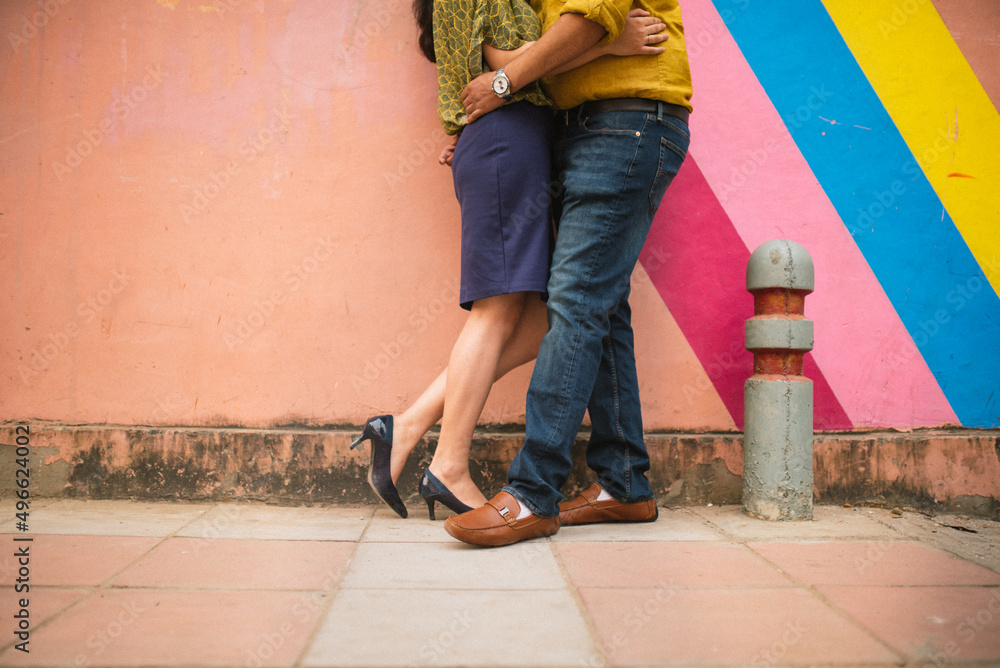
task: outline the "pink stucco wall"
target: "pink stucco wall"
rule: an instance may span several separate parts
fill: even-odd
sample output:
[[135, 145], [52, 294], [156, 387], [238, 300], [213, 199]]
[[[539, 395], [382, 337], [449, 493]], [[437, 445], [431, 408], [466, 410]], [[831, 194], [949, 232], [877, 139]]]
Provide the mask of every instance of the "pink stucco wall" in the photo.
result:
[[[465, 315], [457, 305], [460, 224], [449, 171], [435, 162], [445, 139], [435, 115], [436, 71], [417, 52], [409, 0], [205, 0], [136, 0], [124, 3], [89, 0], [5, 0], [0, 6], [0, 417], [80, 424], [243, 426], [358, 424], [369, 414], [401, 411], [442, 370]], [[817, 345], [806, 366], [817, 384], [818, 428], [996, 426], [995, 391], [962, 399], [972, 419], [962, 423], [951, 398], [962, 394], [925, 361], [919, 332], [885, 291], [886, 274], [874, 271], [789, 130], [763, 81], [728, 28], [726, 2], [683, 0], [696, 92], [691, 155], [634, 274], [633, 305], [646, 429], [735, 431], [740, 422], [742, 380], [750, 372], [740, 324], [752, 301], [740, 283], [744, 259], [758, 242], [778, 236], [801, 240], [817, 262], [817, 293], [807, 300], [806, 315], [816, 321]], [[1000, 138], [996, 71], [998, 12], [989, 0], [902, 3], [899, 17], [887, 6], [882, 34], [830, 0], [837, 27], [858, 52], [871, 43], [906, 54], [911, 31], [943, 25], [932, 44], [942, 81], [962, 81], [962, 136], [948, 136], [951, 165]], [[1000, 235], [983, 220], [974, 252], [984, 273], [954, 317], [996, 301]], [[978, 171], [953, 167], [947, 206], [988, 209], [1000, 172], [987, 165]], [[530, 368], [502, 380], [491, 395], [482, 422], [520, 423]], [[808, 118], [842, 126], [821, 101], [806, 99]], [[900, 123], [914, 156], [927, 155], [920, 133]], [[878, 159], [849, 155], [862, 172]], [[955, 285], [943, 284], [939, 296], [953, 296]], [[981, 376], [973, 357], [959, 361]]]
[[[20, 0], [0, 4], [0, 34], [9, 36], [0, 49], [0, 268], [3, 277], [0, 376], [4, 418], [123, 424], [246, 425], [360, 423], [369, 413], [401, 410], [443, 368], [464, 316], [457, 305], [458, 215], [449, 170], [435, 162], [445, 137], [435, 117], [435, 67], [418, 56], [408, 2], [224, 1], [205, 6], [184, 0], [111, 3], [77, 0], [44, 4]], [[649, 427], [732, 428], [733, 424], [657, 293], [640, 269], [636, 277], [637, 326]], [[485, 422], [519, 422], [529, 373], [525, 368], [497, 385], [484, 415]]]

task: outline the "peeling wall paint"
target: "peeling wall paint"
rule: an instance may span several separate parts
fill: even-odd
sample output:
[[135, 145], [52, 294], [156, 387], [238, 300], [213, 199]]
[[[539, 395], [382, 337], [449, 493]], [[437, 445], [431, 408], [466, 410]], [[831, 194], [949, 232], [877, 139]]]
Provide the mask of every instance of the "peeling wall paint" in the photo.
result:
[[[343, 505], [380, 503], [365, 482], [369, 452], [348, 450], [354, 432], [317, 429], [265, 429], [151, 428], [36, 424], [32, 429], [31, 479], [33, 495], [90, 498], [129, 498], [147, 500], [264, 501], [281, 504], [321, 503]], [[816, 503], [912, 507], [929, 511], [948, 510], [1000, 518], [1000, 454], [996, 435], [978, 430], [924, 430], [908, 433], [829, 434], [817, 436], [813, 461]], [[646, 435], [651, 456], [650, 483], [660, 502], [671, 505], [739, 504], [743, 495], [743, 436], [732, 433], [696, 434], [659, 433]], [[523, 435], [482, 430], [472, 442], [472, 476], [482, 489], [497, 489], [505, 483], [508, 464], [522, 443]], [[417, 485], [436, 445], [437, 433], [431, 432], [417, 447], [397, 483], [405, 502], [418, 506]], [[585, 463], [587, 432], [582, 432], [574, 447], [574, 468], [563, 491], [569, 497], [592, 484], [592, 475]], [[0, 499], [14, 494], [13, 446], [0, 445]], [[0, 426], [0, 443], [14, 443], [13, 427]]]

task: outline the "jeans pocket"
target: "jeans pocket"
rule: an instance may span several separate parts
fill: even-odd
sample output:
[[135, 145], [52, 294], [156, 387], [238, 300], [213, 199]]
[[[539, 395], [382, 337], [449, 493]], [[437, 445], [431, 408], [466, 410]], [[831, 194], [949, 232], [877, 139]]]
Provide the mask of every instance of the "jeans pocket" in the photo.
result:
[[654, 214], [659, 207], [667, 189], [679, 170], [682, 163], [686, 156], [690, 142], [690, 136], [686, 124], [668, 117], [660, 118], [659, 126], [661, 130], [659, 158], [657, 172], [650, 190], [649, 197], [650, 213]]
[[679, 165], [679, 161], [675, 158], [671, 159], [671, 153], [677, 154], [682, 160], [684, 156], [666, 137], [660, 137], [660, 152], [658, 168], [649, 193], [650, 214], [655, 214], [665, 194], [667, 188], [676, 174], [676, 168], [671, 169], [671, 165]]
[[659, 123], [680, 135], [682, 141], [686, 143], [690, 141], [690, 130], [686, 123], [670, 116], [663, 116], [658, 118]]
[[579, 126], [585, 134], [604, 134], [630, 136], [640, 136], [647, 122], [648, 114], [641, 112], [605, 112], [583, 119]]

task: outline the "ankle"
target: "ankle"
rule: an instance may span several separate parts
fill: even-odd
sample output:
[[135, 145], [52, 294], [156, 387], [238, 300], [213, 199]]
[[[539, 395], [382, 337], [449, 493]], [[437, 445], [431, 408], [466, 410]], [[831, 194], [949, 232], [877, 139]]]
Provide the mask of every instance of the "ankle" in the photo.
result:
[[471, 474], [467, 463], [464, 464], [446, 461], [439, 461], [434, 457], [427, 468], [444, 484], [454, 483], [465, 480], [471, 480]]

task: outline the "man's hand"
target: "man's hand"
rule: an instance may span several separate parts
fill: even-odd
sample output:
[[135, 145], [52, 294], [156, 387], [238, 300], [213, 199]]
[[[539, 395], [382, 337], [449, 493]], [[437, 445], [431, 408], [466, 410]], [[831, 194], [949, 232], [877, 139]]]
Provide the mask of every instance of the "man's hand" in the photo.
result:
[[503, 104], [503, 100], [493, 92], [492, 83], [494, 72], [490, 71], [479, 75], [469, 83], [461, 93], [461, 100], [469, 122], [473, 122], [485, 114], [498, 108]]
[[658, 34], [666, 28], [666, 24], [645, 10], [638, 8], [633, 8], [627, 16], [625, 28], [619, 37], [610, 45], [608, 50], [610, 54], [618, 56], [645, 55], [658, 55], [664, 51], [663, 47], [655, 46], [669, 39], [668, 34]]
[[[560, 16], [533, 46], [512, 60], [504, 69], [511, 84], [511, 92], [515, 93], [525, 86], [555, 71], [561, 66], [577, 58], [602, 39], [607, 31], [599, 24], [591, 21], [576, 13], [567, 13]], [[473, 79], [462, 92], [461, 99], [469, 123], [502, 106], [503, 100], [492, 91], [493, 72], [486, 72]]]

